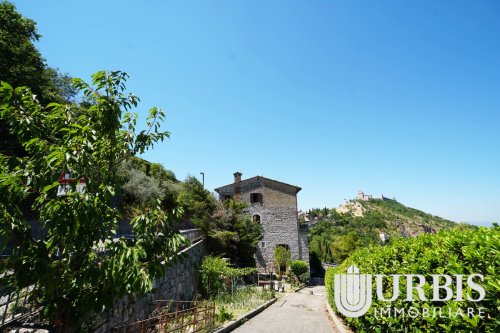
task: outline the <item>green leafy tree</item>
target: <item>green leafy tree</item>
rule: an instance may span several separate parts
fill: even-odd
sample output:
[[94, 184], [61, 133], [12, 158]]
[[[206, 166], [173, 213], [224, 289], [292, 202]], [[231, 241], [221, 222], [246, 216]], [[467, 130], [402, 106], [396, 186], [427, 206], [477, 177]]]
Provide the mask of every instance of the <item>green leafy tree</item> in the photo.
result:
[[[13, 86], [29, 86], [31, 90], [43, 104], [51, 102], [63, 102], [71, 100], [76, 94], [76, 88], [69, 77], [47, 66], [44, 60], [34, 44], [41, 37], [37, 30], [35, 22], [21, 15], [12, 3], [5, 1], [0, 1], [0, 80], [8, 82]], [[7, 124], [0, 120], [0, 153], [20, 156], [26, 154], [15, 136], [9, 133]]]
[[200, 272], [200, 284], [202, 295], [208, 298], [214, 297], [225, 291], [228, 284], [226, 280], [239, 277], [253, 273], [256, 270], [252, 268], [237, 268], [233, 267], [225, 260], [219, 257], [211, 256], [210, 255], [203, 258], [203, 260], [199, 270]]
[[246, 206], [244, 202], [232, 200], [227, 200], [223, 202], [223, 211], [210, 223], [207, 241], [207, 246], [210, 253], [230, 258], [231, 262], [240, 267], [246, 267], [255, 266], [254, 252], [255, 253], [258, 241], [262, 238], [263, 232], [262, 225], [253, 221], [248, 215], [243, 212]]
[[[111, 306], [113, 299], [131, 292], [143, 293], [152, 289], [152, 279], [163, 274], [166, 265], [176, 258], [176, 253], [186, 240], [170, 226], [178, 214], [176, 210], [166, 211], [159, 206], [149, 207], [131, 221], [135, 239], [113, 238], [120, 212], [115, 206], [116, 195], [121, 185], [118, 169], [122, 162], [151, 148], [156, 142], [170, 135], [159, 129], [164, 119], [164, 111], [152, 107], [146, 121], [146, 129], [136, 133], [137, 114], [131, 111], [140, 101], [137, 97], [125, 92], [126, 73], [101, 71], [92, 76], [93, 85], [75, 79], [76, 88], [93, 102], [85, 109], [76, 105], [52, 103], [44, 106], [34, 99], [30, 89], [23, 87], [14, 89], [3, 81], [0, 86], [0, 118], [6, 122], [27, 153], [25, 157], [0, 155], [0, 238], [12, 242], [12, 254], [0, 264], [1, 284], [8, 284], [20, 290], [29, 286], [36, 286], [30, 293], [30, 299], [42, 308], [42, 315], [49, 319], [60, 331], [67, 331], [90, 319], [92, 314]], [[30, 227], [23, 215], [23, 207], [27, 202], [48, 235], [42, 240], [32, 239]], [[66, 196], [57, 196], [60, 172], [71, 173], [73, 179], [84, 179], [86, 184], [85, 192], [76, 191], [76, 183], [72, 183]]]
[[277, 246], [275, 247], [274, 252], [274, 262], [275, 268], [278, 272], [279, 275], [281, 279], [281, 277], [291, 259], [291, 255], [290, 250], [283, 246]]
[[120, 167], [120, 176], [123, 177], [123, 185], [119, 202], [119, 206], [126, 218], [131, 218], [143, 211], [144, 207], [156, 202], [157, 200], [161, 200], [161, 207], [165, 209], [172, 209], [178, 206], [177, 199], [181, 186], [180, 182], [176, 178], [173, 172], [164, 168], [161, 164], [153, 163], [133, 156], [131, 159], [122, 163]]
[[354, 232], [349, 232], [347, 235], [336, 236], [334, 241], [330, 245], [331, 252], [333, 256], [338, 263], [343, 261], [358, 248], [362, 247], [365, 245], [361, 239], [358, 233]]
[[185, 218], [193, 222], [197, 227], [201, 229], [207, 238], [211, 230], [215, 227], [214, 222], [214, 215], [218, 207], [216, 200], [210, 192], [203, 187], [199, 180], [192, 176], [188, 176], [182, 184], [179, 195], [178, 200], [184, 211], [184, 218]]
[[154, 178], [149, 176], [145, 173], [138, 169], [131, 167], [130, 164], [126, 162], [122, 164], [122, 172], [125, 174], [126, 180], [122, 187], [123, 192], [131, 199], [126, 201], [132, 201], [138, 203], [141, 207], [155, 202], [164, 195], [164, 191], [159, 182]]

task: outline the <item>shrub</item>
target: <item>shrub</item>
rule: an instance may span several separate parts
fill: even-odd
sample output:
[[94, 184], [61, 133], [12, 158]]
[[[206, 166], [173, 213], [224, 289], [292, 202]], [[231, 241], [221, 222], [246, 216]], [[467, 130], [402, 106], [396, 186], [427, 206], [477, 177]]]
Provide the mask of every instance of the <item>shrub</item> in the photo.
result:
[[128, 196], [136, 202], [143, 204], [148, 203], [152, 203], [156, 200], [164, 195], [164, 191], [160, 186], [159, 182], [153, 178], [146, 175], [143, 171], [136, 169], [128, 168], [129, 165], [124, 165], [124, 169], [127, 178], [125, 183], [122, 187], [124, 194]]
[[278, 245], [274, 250], [274, 259], [275, 269], [279, 272], [279, 277], [281, 280], [282, 272], [283, 274], [282, 269], [285, 268], [285, 270], [291, 258], [291, 251], [283, 246]]
[[217, 322], [223, 323], [230, 320], [234, 319], [234, 315], [231, 311], [225, 310], [227, 309], [223, 306], [222, 305], [217, 313], [216, 312], [215, 318]]
[[205, 219], [205, 223], [201, 224], [195, 221], [206, 233], [206, 239], [207, 251], [209, 254], [222, 256], [230, 259], [233, 264], [239, 267], [255, 267], [255, 260], [254, 255], [258, 242], [262, 238], [263, 230], [261, 224], [253, 222], [251, 218], [243, 212], [246, 207], [246, 203], [233, 200], [225, 200], [223, 203], [223, 210], [219, 211], [213, 218]]
[[207, 297], [214, 296], [218, 294], [224, 290], [224, 282], [222, 278], [221, 278], [228, 267], [226, 262], [222, 258], [207, 256], [203, 259], [200, 270], [200, 286], [203, 296]]
[[252, 268], [236, 268], [230, 267], [228, 263], [223, 259], [219, 257], [207, 256], [203, 260], [200, 269], [200, 286], [201, 292], [204, 297], [214, 297], [223, 292], [226, 287], [226, 281], [230, 278], [239, 277], [250, 274], [256, 270]]
[[[389, 306], [396, 308], [404, 308], [406, 312], [411, 306], [421, 310], [425, 308], [440, 308], [442, 313], [455, 312], [460, 308], [466, 315], [457, 317], [439, 316], [425, 318], [421, 315], [415, 318], [401, 317], [375, 318], [373, 310], [358, 318], [345, 318], [349, 325], [355, 328], [357, 332], [468, 332], [500, 332], [500, 285], [497, 280], [500, 269], [500, 227], [467, 229], [459, 228], [442, 231], [437, 234], [425, 234], [413, 239], [397, 239], [389, 246], [373, 246], [358, 250], [338, 267], [328, 269], [325, 280], [329, 301], [334, 309], [334, 274], [344, 274], [349, 266], [356, 265], [362, 274], [418, 274], [426, 276], [427, 282], [432, 282], [430, 274], [462, 275], [479, 274], [484, 275], [484, 280], [481, 284], [486, 292], [486, 297], [481, 302], [473, 302], [466, 300], [458, 302], [453, 300], [444, 302], [421, 301], [405, 302], [403, 296], [406, 292], [406, 283], [400, 283], [400, 297], [390, 304], [373, 297], [372, 308], [383, 308]], [[474, 308], [476, 315], [471, 318], [467, 317], [467, 308]], [[485, 317], [480, 319], [477, 313], [479, 308], [485, 309]], [[428, 299], [432, 290], [425, 286], [424, 290]], [[456, 283], [450, 286], [456, 296]], [[392, 291], [392, 284], [384, 288]], [[373, 279], [373, 289], [375, 294], [375, 279]], [[464, 284], [464, 293], [468, 289]]]
[[295, 260], [290, 262], [290, 270], [294, 276], [299, 282], [303, 283], [307, 283], [309, 279], [309, 267], [307, 263], [307, 262], [300, 260]]

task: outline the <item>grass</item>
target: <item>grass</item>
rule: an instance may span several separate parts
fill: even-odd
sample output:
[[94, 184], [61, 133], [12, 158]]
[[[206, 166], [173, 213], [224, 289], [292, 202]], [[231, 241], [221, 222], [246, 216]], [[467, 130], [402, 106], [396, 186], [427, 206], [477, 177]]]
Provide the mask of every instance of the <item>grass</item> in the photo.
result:
[[260, 306], [275, 297], [271, 291], [267, 290], [263, 290], [253, 285], [238, 288], [232, 292], [231, 291], [221, 294], [214, 299], [216, 306], [216, 319], [220, 325], [235, 319], [248, 312]]

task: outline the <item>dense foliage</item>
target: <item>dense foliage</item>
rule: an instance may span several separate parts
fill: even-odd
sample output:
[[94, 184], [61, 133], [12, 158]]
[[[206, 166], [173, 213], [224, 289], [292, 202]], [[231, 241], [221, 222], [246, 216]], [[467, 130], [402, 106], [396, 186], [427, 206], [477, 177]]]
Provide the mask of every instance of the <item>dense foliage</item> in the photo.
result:
[[[500, 285], [498, 278], [500, 271], [500, 228], [496, 226], [492, 228], [483, 228], [473, 229], [461, 227], [442, 231], [437, 234], [426, 234], [410, 239], [398, 239], [388, 246], [371, 246], [357, 251], [338, 267], [328, 269], [325, 280], [330, 304], [335, 308], [334, 299], [334, 274], [344, 274], [350, 265], [356, 265], [362, 274], [420, 274], [426, 276], [427, 282], [432, 282], [430, 274], [464, 275], [477, 274], [484, 274], [484, 281], [480, 284], [486, 289], [486, 297], [478, 303], [466, 300], [457, 302], [452, 300], [444, 302], [421, 301], [407, 302], [401, 297], [391, 303], [381, 301], [374, 296], [371, 310], [359, 318], [345, 318], [349, 325], [355, 328], [358, 332], [500, 332]], [[372, 309], [389, 306], [408, 309], [410, 306], [419, 309], [425, 308], [442, 307], [442, 313], [448, 313], [449, 308], [454, 314], [458, 309], [472, 308], [476, 309], [474, 317], [460, 316], [453, 318], [427, 317], [419, 316], [413, 319], [407, 317], [376, 319]], [[485, 318], [480, 319], [477, 314], [480, 307], [485, 308]], [[400, 283], [400, 295], [406, 295], [406, 283]], [[424, 290], [428, 299], [432, 296], [430, 288], [425, 285]], [[392, 285], [384, 282], [385, 290], [392, 290]], [[464, 287], [464, 292], [471, 293], [470, 287]], [[456, 284], [451, 284], [454, 294], [456, 294]], [[372, 289], [375, 296], [375, 282]], [[390, 297], [391, 293], [385, 297]]]
[[[172, 222], [177, 214], [176, 210], [165, 210], [154, 201], [130, 221], [135, 239], [113, 238], [120, 215], [115, 203], [122, 181], [119, 171], [120, 165], [136, 154], [141, 154], [170, 133], [158, 130], [165, 116], [161, 109], [152, 108], [146, 121], [148, 127], [137, 134], [135, 130], [137, 115], [130, 110], [138, 105], [138, 97], [125, 92], [126, 73], [101, 71], [93, 75], [92, 86], [81, 80], [75, 80], [75, 85], [92, 103], [84, 107], [73, 104], [41, 104], [27, 87], [14, 88], [2, 81], [0, 88], [0, 118], [8, 124], [11, 134], [15, 135], [28, 154], [24, 157], [0, 155], [0, 239], [11, 241], [13, 250], [10, 256], [0, 263], [1, 282], [20, 289], [36, 285], [31, 294], [32, 301], [44, 307], [41, 313], [63, 330], [89, 319], [89, 315], [111, 305], [114, 298], [132, 292], [146, 292], [152, 288], [152, 279], [162, 274], [167, 264], [174, 259], [185, 239], [172, 229]], [[44, 240], [31, 239], [31, 227], [23, 215], [23, 208], [27, 203], [47, 234]], [[69, 173], [75, 181], [70, 184], [69, 192], [63, 196], [57, 195], [61, 172]], [[85, 192], [75, 191], [79, 179], [85, 179]]]
[[222, 204], [222, 208], [218, 211], [219, 215], [215, 216], [211, 223], [207, 227], [207, 248], [210, 254], [219, 256], [223, 256], [230, 259], [231, 263], [239, 267], [255, 267], [255, 260], [254, 255], [258, 241], [262, 238], [263, 232], [262, 225], [253, 221], [244, 211], [246, 203], [232, 200], [225, 200]]
[[200, 289], [203, 296], [208, 298], [217, 296], [223, 292], [234, 283], [233, 279], [250, 274], [256, 270], [252, 268], [233, 268], [226, 260], [219, 257], [209, 256], [205, 256], [200, 267]]
[[[11, 2], [0, 1], [0, 81], [8, 82], [13, 86], [29, 86], [39, 101], [43, 104], [51, 102], [63, 102], [71, 100], [77, 94], [70, 78], [47, 66], [43, 58], [36, 48], [34, 44], [41, 37], [37, 31], [36, 24], [33, 20], [23, 17]], [[0, 153], [8, 155], [15, 155], [20, 156], [26, 154], [15, 135], [9, 134], [7, 122], [0, 120]]]
[[176, 178], [173, 172], [164, 168], [161, 164], [152, 163], [136, 157], [131, 158], [120, 165], [119, 171], [120, 175], [123, 179], [121, 189], [121, 196], [119, 206], [125, 216], [131, 218], [139, 213], [146, 207], [159, 200], [161, 206], [165, 209], [172, 209], [178, 206], [178, 198], [181, 187], [180, 183]]
[[377, 220], [373, 221], [369, 220], [360, 220], [350, 217], [346, 217], [335, 213], [329, 218], [317, 223], [314, 227], [309, 229], [309, 251], [311, 256], [316, 258], [323, 262], [336, 263], [342, 262], [354, 251], [358, 248], [379, 242], [378, 230], [376, 226], [381, 222]]
[[289, 265], [290, 267], [290, 271], [292, 275], [292, 280], [297, 281], [301, 283], [307, 283], [309, 279], [309, 265], [307, 262], [300, 260], [292, 260], [294, 261], [290, 261]]
[[202, 183], [199, 180], [192, 176], [188, 176], [182, 184], [178, 198], [178, 200], [184, 210], [184, 217], [192, 222], [203, 231], [205, 238], [209, 237], [210, 232], [216, 227], [214, 221], [216, 212], [220, 208], [214, 196], [209, 191], [204, 188]]
[[290, 250], [283, 246], [277, 246], [275, 247], [274, 252], [274, 263], [275, 269], [278, 273], [280, 277], [286, 269], [291, 259], [291, 254]]

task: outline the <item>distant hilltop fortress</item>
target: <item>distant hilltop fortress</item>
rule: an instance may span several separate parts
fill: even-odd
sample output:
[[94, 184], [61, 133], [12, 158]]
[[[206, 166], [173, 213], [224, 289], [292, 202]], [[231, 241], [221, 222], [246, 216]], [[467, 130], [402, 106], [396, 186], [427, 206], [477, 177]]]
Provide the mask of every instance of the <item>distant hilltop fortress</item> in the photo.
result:
[[375, 199], [386, 201], [396, 201], [396, 198], [394, 197], [391, 199], [383, 195], [379, 198], [375, 198], [370, 194], [366, 194], [362, 191], [359, 191], [356, 199], [346, 200], [346, 202], [342, 204], [336, 209], [337, 213], [342, 214], [350, 214], [355, 217], [362, 217], [367, 210], [361, 203], [360, 201], [369, 201]]
[[[358, 195], [357, 199], [363, 201], [368, 201], [371, 199], [373, 199], [373, 196], [370, 194], [366, 194], [362, 191], [358, 191]], [[390, 201], [388, 200], [397, 201], [395, 197], [391, 198], [393, 199], [383, 196], [385, 195], [381, 195], [381, 200]]]

